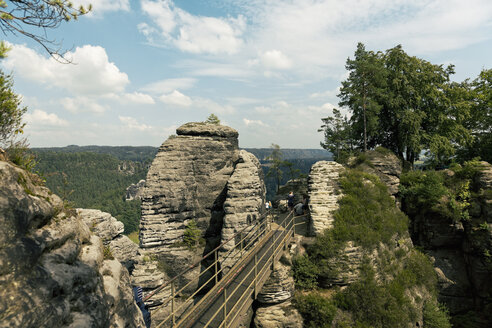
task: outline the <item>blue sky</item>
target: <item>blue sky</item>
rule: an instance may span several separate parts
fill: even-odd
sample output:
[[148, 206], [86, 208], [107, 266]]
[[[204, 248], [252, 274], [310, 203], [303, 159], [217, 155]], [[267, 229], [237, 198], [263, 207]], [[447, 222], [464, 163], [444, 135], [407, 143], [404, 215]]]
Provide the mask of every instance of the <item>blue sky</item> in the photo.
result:
[[317, 131], [323, 118], [330, 115], [337, 104], [337, 89], [347, 74], [344, 67], [347, 57], [353, 56], [357, 42], [363, 42], [368, 50], [385, 50], [401, 43], [406, 52], [437, 64], [456, 64], [455, 81], [476, 77], [482, 68], [492, 68], [492, 2], [488, 0], [455, 1], [417, 0], [348, 0], [344, 1], [320, 0], [210, 0], [206, 1], [184, 0], [78, 0], [73, 3], [93, 4], [93, 13], [48, 32], [49, 37], [62, 43], [75, 64], [65, 65], [56, 62], [46, 54], [40, 46], [28, 39], [7, 35], [3, 38], [13, 45], [8, 57], [0, 62], [4, 70], [14, 74], [16, 92], [22, 95], [24, 105], [28, 107], [25, 133], [32, 147], [77, 145], [159, 145], [183, 123], [191, 121], [202, 121], [214, 112], [224, 123], [238, 130], [240, 147], [269, 147], [273, 142], [284, 148], [318, 148], [323, 135]]

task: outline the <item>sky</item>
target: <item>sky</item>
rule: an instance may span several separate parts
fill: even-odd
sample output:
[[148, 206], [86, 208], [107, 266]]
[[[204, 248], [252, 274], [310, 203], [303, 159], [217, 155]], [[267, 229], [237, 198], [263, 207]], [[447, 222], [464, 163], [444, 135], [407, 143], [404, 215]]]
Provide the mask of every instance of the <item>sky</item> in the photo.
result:
[[74, 0], [75, 4], [92, 4], [92, 13], [47, 32], [47, 36], [61, 45], [73, 64], [60, 64], [48, 55], [41, 46], [29, 39], [4, 33], [3, 38], [12, 45], [8, 57], [0, 61], [1, 68], [14, 76], [14, 91], [21, 95], [23, 105], [27, 106], [25, 135], [32, 147], [53, 147], [71, 145], [104, 145], [159, 146], [182, 124], [193, 121], [203, 121], [212, 113], [239, 132], [239, 147], [269, 147], [273, 142], [283, 148], [319, 148], [324, 135], [318, 131], [323, 117], [331, 116], [333, 107], [338, 108], [338, 89], [348, 74], [344, 66], [348, 57], [352, 58], [358, 42], [364, 43], [367, 50], [383, 51], [400, 44], [408, 54], [442, 65], [455, 64], [454, 80], [475, 79], [482, 69], [492, 69], [492, 1], [488, 0], [274, 0]]

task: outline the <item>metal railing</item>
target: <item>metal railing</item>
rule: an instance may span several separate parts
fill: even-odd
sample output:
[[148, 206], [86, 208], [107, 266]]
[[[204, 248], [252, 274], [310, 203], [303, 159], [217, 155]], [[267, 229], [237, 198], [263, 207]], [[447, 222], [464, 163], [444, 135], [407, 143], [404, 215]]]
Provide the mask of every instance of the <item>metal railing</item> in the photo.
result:
[[[219, 307], [209, 318], [203, 327], [210, 327], [213, 321], [219, 320], [221, 324], [214, 323], [214, 327], [230, 327], [235, 324], [241, 314], [252, 302], [275, 267], [276, 262], [295, 234], [295, 227], [305, 222], [296, 223], [294, 219], [305, 216], [294, 216], [294, 212], [290, 212], [279, 225], [273, 224], [269, 213], [261, 217], [254, 226], [245, 227], [206, 255], [200, 260], [144, 298], [147, 300], [165, 287], [170, 287], [170, 296], [162, 303], [160, 310], [171, 304], [170, 314], [162, 321], [156, 327], [180, 327], [192, 326], [199, 316], [203, 312], [215, 302], [222, 302]], [[200, 275], [177, 290], [175, 288], [178, 279], [191, 270], [199, 265], [213, 253], [215, 261], [203, 270]], [[178, 306], [176, 306], [176, 300], [183, 292], [187, 288], [204, 274], [209, 273], [210, 269], [215, 273], [204, 283], [202, 284]], [[219, 262], [228, 256], [233, 256], [237, 259], [233, 267], [220, 280], [220, 275], [225, 267], [218, 268]], [[222, 247], [237, 237], [240, 236], [239, 242], [235, 242], [233, 247], [219, 258], [218, 253]], [[190, 304], [201, 291], [213, 281], [214, 285], [196, 304]], [[233, 280], [238, 286], [231, 288]], [[234, 304], [228, 307], [228, 302]]]

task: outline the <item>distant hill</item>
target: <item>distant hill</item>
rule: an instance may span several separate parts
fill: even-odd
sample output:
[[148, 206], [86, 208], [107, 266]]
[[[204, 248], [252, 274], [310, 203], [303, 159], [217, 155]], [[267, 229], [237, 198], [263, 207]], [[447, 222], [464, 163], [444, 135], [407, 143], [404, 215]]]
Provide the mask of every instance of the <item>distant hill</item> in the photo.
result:
[[[66, 152], [70, 153], [83, 152], [90, 152], [102, 154], [109, 154], [121, 160], [127, 160], [143, 162], [149, 159], [153, 159], [158, 151], [158, 147], [146, 146], [98, 146], [94, 145], [84, 146], [71, 145], [64, 147], [53, 147], [33, 148], [34, 151], [39, 152], [49, 151], [54, 152]], [[290, 149], [286, 148], [281, 150], [284, 159], [301, 159], [306, 158], [332, 160], [333, 156], [329, 151], [322, 149]], [[271, 148], [242, 148], [249, 152], [253, 153], [260, 161], [265, 160], [271, 154], [272, 150]]]
[[94, 145], [84, 146], [70, 145], [65, 147], [55, 147], [33, 148], [31, 149], [36, 152], [41, 152], [70, 153], [88, 152], [102, 154], [108, 154], [113, 156], [120, 160], [127, 161], [133, 161], [143, 163], [148, 160], [152, 161], [158, 151], [158, 147], [146, 146], [98, 146]]

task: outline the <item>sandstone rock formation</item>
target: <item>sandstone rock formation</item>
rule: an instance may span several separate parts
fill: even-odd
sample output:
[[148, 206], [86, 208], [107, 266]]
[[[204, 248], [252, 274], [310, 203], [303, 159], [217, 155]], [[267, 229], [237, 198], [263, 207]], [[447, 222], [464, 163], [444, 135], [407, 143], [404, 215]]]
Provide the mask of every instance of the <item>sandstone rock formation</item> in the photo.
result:
[[134, 302], [128, 273], [118, 261], [112, 260], [104, 250], [101, 238], [91, 233], [90, 229], [73, 210], [66, 208], [60, 199], [43, 186], [39, 178], [7, 162], [0, 160], [0, 327], [144, 327], [141, 313]]
[[289, 301], [278, 304], [266, 307], [258, 308], [254, 320], [254, 328], [303, 328], [303, 321], [302, 317], [295, 307]]
[[137, 183], [135, 184], [131, 184], [128, 188], [127, 186], [125, 197], [125, 201], [129, 201], [137, 199], [141, 199], [142, 194], [144, 186], [145, 186], [145, 180], [141, 180]]
[[77, 213], [82, 219], [94, 234], [101, 238], [103, 243], [117, 260], [123, 264], [128, 270], [132, 269], [138, 255], [138, 245], [131, 241], [127, 236], [123, 235], [124, 229], [123, 223], [117, 220], [109, 214], [95, 209], [76, 209]]
[[[249, 230], [244, 228], [253, 226], [259, 219], [264, 210], [265, 198], [266, 191], [263, 179], [263, 173], [258, 159], [253, 155], [242, 149], [239, 154], [239, 160], [232, 175], [227, 182], [227, 190], [226, 199], [223, 206], [225, 213], [221, 234], [221, 243], [225, 242], [233, 237], [235, 233], [244, 229], [243, 235], [248, 235]], [[226, 268], [230, 267], [235, 261], [235, 253], [225, 255], [234, 247], [234, 239], [222, 247], [220, 255], [221, 263], [225, 274]], [[243, 242], [246, 245], [257, 236], [252, 235]]]
[[333, 212], [338, 209], [338, 201], [342, 196], [338, 184], [339, 174], [343, 171], [343, 166], [335, 162], [325, 161], [319, 161], [312, 166], [308, 180], [309, 207], [311, 216], [311, 232], [316, 235], [333, 226]]
[[287, 301], [293, 296], [294, 290], [294, 279], [290, 273], [291, 267], [284, 265], [280, 262], [281, 263], [276, 263], [275, 268], [268, 279], [265, 283], [262, 288], [258, 294], [257, 298], [258, 302], [264, 305], [268, 305], [275, 304]]
[[[238, 132], [229, 127], [214, 124], [196, 123], [187, 123], [177, 129], [177, 136], [170, 138], [162, 144], [149, 170], [142, 196], [142, 214], [140, 228], [140, 256], [132, 274], [134, 282], [149, 290], [156, 288], [164, 282], [168, 281], [201, 259], [202, 256], [218, 246], [243, 228], [256, 223], [264, 210], [265, 189], [261, 167], [257, 159], [251, 154], [238, 148]], [[213, 272], [209, 270], [197, 280], [198, 275], [209, 265], [212, 256], [176, 280], [177, 287], [189, 283], [182, 295], [189, 295], [205, 283]], [[219, 255], [223, 274], [236, 257], [236, 253], [226, 254], [230, 248], [227, 244]], [[200, 239], [192, 245], [186, 244], [184, 237], [190, 230], [193, 222], [197, 223]], [[151, 300], [157, 302], [170, 294], [170, 287], [161, 289]]]
[[492, 268], [490, 264], [490, 255], [492, 251], [492, 202], [490, 190], [492, 190], [492, 165], [482, 161], [482, 172], [478, 176], [477, 181], [471, 182], [479, 189], [475, 191], [476, 195], [468, 209], [470, 219], [454, 222], [437, 210], [429, 209], [425, 215], [419, 215], [412, 218], [411, 228], [412, 236], [416, 244], [425, 248], [427, 253], [434, 259], [434, 266], [438, 275], [439, 289], [439, 300], [446, 304], [452, 314], [466, 313], [471, 310], [482, 312], [488, 307], [492, 306], [489, 300], [492, 295], [492, 283], [490, 279]]

